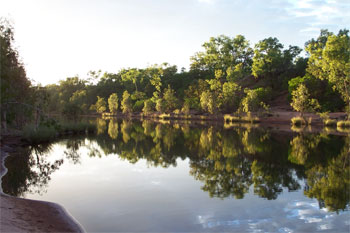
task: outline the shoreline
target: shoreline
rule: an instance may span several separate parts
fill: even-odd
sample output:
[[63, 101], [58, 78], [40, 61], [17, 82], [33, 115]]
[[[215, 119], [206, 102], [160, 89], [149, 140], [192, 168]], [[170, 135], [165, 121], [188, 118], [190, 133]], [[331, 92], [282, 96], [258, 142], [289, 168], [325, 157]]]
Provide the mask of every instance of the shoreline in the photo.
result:
[[[1, 210], [0, 223], [0, 232], [76, 232], [85, 232], [83, 228], [65, 208], [57, 203], [14, 197], [3, 193], [1, 182], [0, 185], [0, 206]], [[2, 135], [1, 141], [0, 156], [0, 177], [2, 182], [2, 177], [7, 173], [7, 169], [5, 166], [5, 160], [17, 147], [21, 145], [20, 138], [16, 137], [12, 138], [12, 143], [6, 143]]]
[[[0, 154], [0, 213], [1, 217], [0, 222], [0, 232], [86, 232], [79, 223], [64, 207], [57, 203], [21, 198], [8, 195], [3, 193], [2, 184], [2, 178], [7, 172], [5, 165], [5, 161], [8, 156], [18, 148], [26, 144], [21, 141], [21, 136], [9, 135], [1, 135]], [[142, 120], [149, 120], [161, 123], [172, 124], [184, 124], [187, 122], [197, 126], [210, 124], [217, 125], [221, 125], [225, 128], [236, 127], [244, 127], [244, 125], [250, 125], [250, 127], [256, 127], [269, 128], [273, 130], [288, 132], [298, 132], [291, 129], [290, 118], [296, 115], [289, 112], [283, 112], [283, 114], [272, 117], [263, 118], [255, 124], [243, 122], [233, 122], [226, 124], [222, 115], [211, 118], [209, 117], [204, 120], [199, 115], [199, 119], [193, 120], [174, 118], [166, 119], [152, 118], [148, 118], [140, 116], [128, 116], [122, 115], [116, 116], [106, 116], [107, 119], [116, 118]], [[319, 119], [316, 118], [313, 122], [312, 129], [306, 127], [301, 130], [305, 132], [319, 133], [325, 130]], [[345, 113], [335, 113], [330, 115], [335, 118], [341, 118]], [[327, 133], [339, 135], [346, 135], [347, 133], [336, 132], [338, 130], [332, 129], [336, 131]], [[318, 116], [314, 114], [309, 115], [313, 117]]]

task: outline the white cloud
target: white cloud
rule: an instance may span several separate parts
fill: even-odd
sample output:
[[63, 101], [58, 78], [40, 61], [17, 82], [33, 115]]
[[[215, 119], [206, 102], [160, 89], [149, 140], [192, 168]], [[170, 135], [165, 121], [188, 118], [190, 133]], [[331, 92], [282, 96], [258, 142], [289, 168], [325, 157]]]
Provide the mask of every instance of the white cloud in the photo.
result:
[[305, 21], [305, 28], [301, 29], [300, 32], [305, 33], [309, 33], [319, 31], [320, 28], [338, 28], [339, 25], [350, 25], [350, 1], [334, 0], [290, 0], [291, 6], [286, 9], [288, 14], [293, 17]]

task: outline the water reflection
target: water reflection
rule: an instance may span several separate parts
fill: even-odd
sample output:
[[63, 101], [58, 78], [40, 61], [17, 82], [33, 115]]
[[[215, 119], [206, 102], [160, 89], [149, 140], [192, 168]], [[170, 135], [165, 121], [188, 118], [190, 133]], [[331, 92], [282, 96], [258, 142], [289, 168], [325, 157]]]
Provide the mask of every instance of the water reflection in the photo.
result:
[[178, 159], [189, 159], [190, 174], [195, 179], [201, 182], [201, 189], [211, 197], [224, 198], [233, 197], [237, 199], [243, 199], [250, 191], [262, 198], [273, 200], [278, 198], [281, 193], [295, 191], [304, 188], [304, 195], [318, 200], [320, 208], [326, 207], [330, 211], [348, 210], [350, 195], [350, 150], [350, 137], [321, 134], [312, 134], [301, 131], [297, 133], [279, 132], [257, 128], [233, 128], [227, 129], [215, 126], [192, 126], [184, 124], [158, 124], [150, 121], [134, 122], [126, 120], [118, 121], [114, 119], [109, 120], [97, 119], [96, 124], [98, 128], [97, 135], [79, 138], [72, 138], [60, 141], [65, 148], [60, 159], [51, 161], [46, 157], [51, 145], [24, 148], [20, 156], [9, 157], [5, 162], [10, 171], [3, 179], [3, 188], [6, 193], [17, 196], [29, 191], [36, 192], [45, 192], [45, 187], [50, 179], [50, 175], [58, 169], [65, 160], [79, 165], [81, 157], [79, 150], [83, 146], [88, 148], [89, 157], [102, 157], [116, 154], [122, 159], [134, 164], [140, 160], [147, 161], [148, 166], [165, 168], [177, 165]]
[[43, 193], [45, 192], [52, 173], [59, 169], [59, 167], [63, 164], [64, 160], [60, 159], [52, 161], [48, 161], [47, 156], [51, 149], [51, 144], [42, 144], [35, 146], [31, 146], [24, 148], [17, 152], [16, 152], [15, 156], [11, 156], [6, 159], [5, 165], [8, 169], [7, 174], [2, 179], [3, 192], [14, 196], [21, 196], [25, 193]]

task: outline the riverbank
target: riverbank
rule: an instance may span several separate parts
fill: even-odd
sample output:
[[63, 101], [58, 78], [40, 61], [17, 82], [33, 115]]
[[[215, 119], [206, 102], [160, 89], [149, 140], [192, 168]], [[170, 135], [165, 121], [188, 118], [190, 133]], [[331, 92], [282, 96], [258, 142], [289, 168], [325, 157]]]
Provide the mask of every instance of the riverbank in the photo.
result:
[[[76, 232], [84, 232], [83, 228], [80, 225], [63, 207], [55, 203], [46, 202], [14, 197], [4, 194], [1, 187], [0, 198], [0, 206], [1, 210], [0, 223], [0, 232]], [[24, 145], [19, 136], [3, 135], [1, 136], [0, 155], [0, 174], [1, 178], [6, 174], [7, 170], [4, 164], [5, 158], [19, 147]]]
[[[128, 114], [118, 113], [114, 114], [110, 113], [103, 113], [101, 117], [106, 118], [138, 119], [159, 120], [172, 120], [195, 121], [209, 121], [226, 122], [226, 120], [244, 123], [247, 122], [254, 122], [263, 124], [278, 125], [291, 125], [291, 119], [300, 115], [300, 113], [293, 111], [284, 111], [279, 110], [263, 113], [255, 113], [236, 115], [238, 114], [199, 114], [195, 113], [185, 114], [179, 113], [181, 114], [169, 113], [168, 114], [154, 113], [148, 114], [146, 115], [142, 113], [134, 113]], [[304, 116], [308, 121], [310, 118], [311, 125], [323, 125], [323, 122], [319, 115], [312, 113], [305, 113]], [[329, 118], [337, 120], [343, 120], [347, 117], [345, 112], [335, 112], [333, 113], [329, 113]]]

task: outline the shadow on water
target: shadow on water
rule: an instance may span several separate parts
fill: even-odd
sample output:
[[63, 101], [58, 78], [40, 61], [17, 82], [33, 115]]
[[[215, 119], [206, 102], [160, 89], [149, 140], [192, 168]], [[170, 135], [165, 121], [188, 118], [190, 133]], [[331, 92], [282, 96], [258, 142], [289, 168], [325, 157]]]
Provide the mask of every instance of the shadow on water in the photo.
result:
[[178, 159], [189, 159], [190, 175], [201, 182], [201, 189], [212, 197], [222, 198], [233, 197], [240, 200], [252, 189], [254, 194], [269, 200], [277, 199], [280, 193], [304, 189], [304, 195], [318, 200], [320, 208], [326, 207], [330, 211], [348, 210], [350, 197], [350, 137], [321, 134], [277, 132], [258, 128], [233, 128], [227, 129], [216, 126], [207, 126], [193, 127], [188, 125], [172, 124], [161, 124], [148, 121], [140, 122], [96, 119], [97, 134], [92, 136], [67, 138], [58, 142], [66, 147], [60, 159], [52, 161], [46, 157], [52, 145], [45, 144], [23, 148], [15, 156], [11, 156], [6, 159], [6, 166], [9, 170], [2, 182], [4, 192], [16, 196], [21, 196], [25, 193], [32, 192], [43, 193], [50, 179], [50, 175], [61, 167], [65, 160], [79, 165], [81, 156], [79, 148], [86, 147], [90, 157], [102, 157], [116, 154], [122, 159], [134, 164], [140, 160], [146, 160], [149, 166], [164, 167], [176, 166]]

